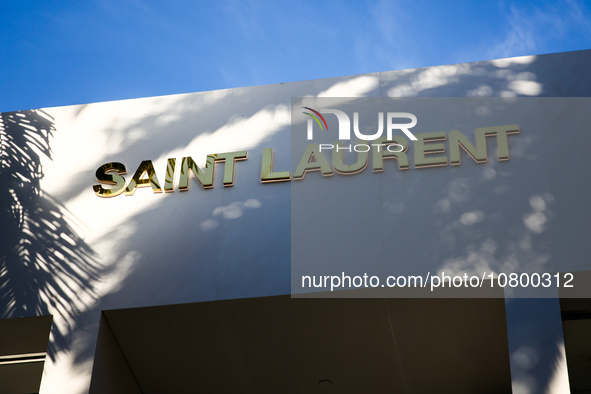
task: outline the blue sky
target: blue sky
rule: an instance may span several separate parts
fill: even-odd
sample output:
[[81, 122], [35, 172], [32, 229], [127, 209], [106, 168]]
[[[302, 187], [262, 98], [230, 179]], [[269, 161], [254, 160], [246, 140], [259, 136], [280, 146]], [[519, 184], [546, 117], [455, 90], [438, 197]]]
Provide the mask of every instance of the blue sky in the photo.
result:
[[333, 1], [158, 1], [136, 0], [34, 1], [4, 1], [0, 17], [0, 59], [2, 70], [0, 77], [0, 112], [27, 109], [284, 82], [474, 61], [513, 56], [531, 55], [591, 48], [591, 1], [465, 1], [461, 0]]

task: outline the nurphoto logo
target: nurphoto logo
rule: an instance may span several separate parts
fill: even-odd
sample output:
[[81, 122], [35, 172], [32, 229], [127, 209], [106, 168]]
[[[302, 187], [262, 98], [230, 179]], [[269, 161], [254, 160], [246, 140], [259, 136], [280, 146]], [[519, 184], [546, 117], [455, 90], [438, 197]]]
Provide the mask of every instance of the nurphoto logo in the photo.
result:
[[[313, 137], [313, 124], [312, 120], [313, 118], [322, 130], [325, 126], [328, 132], [328, 125], [321, 113], [336, 114], [339, 124], [339, 140], [351, 140], [351, 129], [349, 116], [343, 111], [335, 109], [321, 109], [320, 112], [308, 107], [302, 107], [314, 113], [302, 112], [312, 118], [308, 120], [307, 139], [312, 141]], [[392, 140], [392, 130], [400, 129], [408, 137], [415, 142], [417, 139], [408, 129], [416, 126], [417, 122], [416, 116], [410, 113], [402, 112], [388, 112], [386, 116], [387, 118], [387, 134], [388, 140]], [[358, 112], [354, 112], [354, 132], [357, 137], [362, 140], [374, 140], [381, 137], [383, 133], [384, 123], [384, 112], [378, 112], [378, 120], [379, 124], [377, 133], [370, 135], [364, 135], [359, 130], [359, 116]], [[409, 123], [399, 124], [392, 121], [396, 118], [406, 118], [412, 121]]]
[[[349, 116], [343, 111], [335, 109], [322, 109], [319, 111], [309, 107], [302, 107], [311, 112], [302, 112], [312, 118], [307, 120], [307, 139], [312, 141], [313, 137], [314, 120], [322, 130], [328, 130], [328, 126], [323, 114], [332, 114], [336, 115], [339, 127], [338, 134], [340, 141], [351, 140], [351, 122]], [[386, 116], [387, 122], [386, 132], [388, 141], [392, 141], [392, 134], [393, 130], [400, 130], [409, 138], [414, 141], [418, 140], [409, 129], [417, 125], [417, 119], [415, 115], [411, 113], [401, 112], [387, 112]], [[382, 136], [384, 129], [384, 112], [378, 112], [378, 129], [376, 133], [368, 135], [361, 133], [359, 127], [359, 112], [353, 112], [353, 130], [356, 137], [361, 141], [374, 141]], [[337, 149], [351, 151], [351, 147], [355, 152], [367, 152], [371, 148], [366, 144], [356, 144], [356, 145], [345, 147], [337, 147]], [[320, 144], [319, 149], [331, 150], [335, 147], [331, 144]], [[394, 123], [394, 119], [399, 119], [401, 118], [409, 119], [411, 123]], [[387, 146], [400, 146], [400, 150], [392, 152], [401, 152], [403, 147], [397, 144], [391, 144]]]

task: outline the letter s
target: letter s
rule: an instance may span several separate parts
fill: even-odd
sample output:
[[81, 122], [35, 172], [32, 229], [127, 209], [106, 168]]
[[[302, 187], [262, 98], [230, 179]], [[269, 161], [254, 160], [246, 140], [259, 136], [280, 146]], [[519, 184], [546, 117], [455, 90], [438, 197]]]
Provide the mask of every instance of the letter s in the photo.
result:
[[120, 174], [126, 174], [126, 168], [122, 163], [114, 162], [112, 163], [107, 163], [98, 168], [96, 172], [96, 178], [101, 183], [109, 185], [115, 185], [114, 187], [107, 189], [103, 188], [100, 184], [96, 185], [93, 185], [93, 189], [96, 195], [100, 197], [106, 198], [118, 196], [120, 194], [124, 191], [126, 182], [124, 177]]

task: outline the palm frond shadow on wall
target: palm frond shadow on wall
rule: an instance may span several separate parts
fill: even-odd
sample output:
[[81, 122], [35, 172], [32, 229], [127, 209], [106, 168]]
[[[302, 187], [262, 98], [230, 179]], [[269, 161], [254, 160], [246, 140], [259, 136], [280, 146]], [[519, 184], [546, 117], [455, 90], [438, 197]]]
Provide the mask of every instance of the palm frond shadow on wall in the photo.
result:
[[43, 169], [41, 165], [41, 156], [52, 158], [50, 141], [55, 130], [53, 118], [41, 110], [0, 113], [0, 319], [46, 315], [60, 313], [69, 316], [67, 327], [52, 331], [52, 340], [49, 347], [49, 354], [53, 359], [57, 351], [69, 348], [69, 334], [80, 318], [78, 305], [85, 301], [96, 299], [92, 286], [99, 277], [100, 266], [92, 249], [84, 242], [74, 216], [61, 204], [40, 188], [40, 181], [43, 177]]

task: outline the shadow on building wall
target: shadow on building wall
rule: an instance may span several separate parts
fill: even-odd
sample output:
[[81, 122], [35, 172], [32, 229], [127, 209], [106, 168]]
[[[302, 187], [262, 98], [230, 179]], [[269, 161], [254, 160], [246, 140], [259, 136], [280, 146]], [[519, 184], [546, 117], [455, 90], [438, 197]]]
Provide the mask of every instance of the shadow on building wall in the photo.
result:
[[[187, 199], [200, 193], [217, 193], [208, 207], [202, 206], [199, 212], [178, 210], [173, 201], [179, 193], [165, 195], [126, 217], [126, 223], [132, 230], [122, 237], [114, 231], [103, 237], [117, 236], [121, 238], [116, 252], [132, 252], [139, 257], [133, 260], [129, 271], [119, 278], [120, 283], [106, 294], [98, 294], [94, 284], [101, 279], [102, 267], [94, 253], [81, 237], [74, 218], [59, 201], [69, 201], [80, 190], [91, 193], [89, 182], [94, 179], [94, 169], [112, 158], [100, 156], [88, 172], [78, 172], [78, 179], [72, 179], [68, 188], [53, 198], [39, 189], [42, 176], [41, 157], [52, 157], [49, 141], [54, 130], [53, 119], [42, 110], [0, 114], [0, 178], [3, 186], [0, 195], [0, 318], [45, 315], [59, 311], [73, 318], [66, 330], [55, 330], [50, 350], [52, 357], [61, 349], [71, 348], [71, 332], [78, 326], [83, 326], [77, 305], [91, 305], [92, 310], [160, 304], [163, 299], [174, 302], [258, 296], [261, 289], [276, 294], [289, 291], [290, 267], [289, 244], [289, 228], [283, 232], [268, 208], [284, 200], [274, 198], [281, 192], [289, 199], [289, 186], [278, 184], [259, 192], [246, 193], [247, 179], [241, 188], [216, 189], [210, 192], [200, 191], [195, 182]], [[569, 85], [562, 83], [570, 73], [579, 74], [577, 69], [563, 69], [558, 77], [553, 67], [535, 64], [534, 57], [509, 64], [487, 62], [394, 72], [330, 81], [324, 96], [344, 96], [336, 88], [343, 84], [350, 93], [352, 82], [372, 80], [366, 89], [355, 93], [361, 96], [379, 91], [381, 97], [548, 96], [585, 96], [585, 84]], [[167, 106], [167, 98], [152, 114], [120, 127], [115, 121], [104, 129], [121, 138], [117, 143], [127, 164], [133, 168], [143, 160], [156, 158], [187, 146], [201, 133], [221, 138], [229, 127], [248, 128], [245, 122], [256, 117], [242, 114], [278, 115], [277, 99], [267, 87], [232, 90], [227, 102], [211, 99], [211, 104], [196, 102], [197, 95], [182, 96]], [[487, 231], [475, 232], [476, 225], [488, 226], [487, 220], [496, 212], [482, 210], [484, 220], [469, 227], [448, 227], [464, 215], [466, 220], [479, 216], [452, 201], [452, 192], [460, 188], [461, 195], [471, 200], [478, 200], [479, 195], [470, 193], [472, 185], [459, 179], [440, 190], [442, 199], [450, 199], [449, 210], [430, 214], [440, 219], [438, 226], [444, 241], [454, 236], [470, 237], [471, 245], [477, 248], [487, 243]], [[270, 239], [284, 242], [263, 266], [259, 255], [245, 256], [243, 245], [261, 238], [260, 229], [247, 227], [252, 231], [238, 234], [232, 230], [259, 221], [264, 213], [268, 214]], [[549, 357], [526, 371], [539, 390], [548, 387], [553, 358]], [[165, 224], [198, 234], [189, 246], [181, 238], [153, 237], [154, 229]], [[290, 132], [288, 119], [286, 124], [261, 137], [249, 150], [278, 146], [280, 132]], [[229, 113], [214, 114], [204, 130], [191, 130], [193, 116], [197, 119], [224, 105], [229, 105]], [[227, 254], [204, 255], [200, 244], [232, 245]], [[92, 344], [86, 344], [84, 349], [73, 349], [79, 356], [76, 362], [92, 357]], [[317, 94], [320, 88], [313, 82], [297, 91], [298, 95]], [[470, 249], [450, 248], [445, 254], [461, 260]], [[530, 213], [529, 205], [525, 202], [514, 210], [517, 217]], [[109, 263], [118, 264], [127, 256], [116, 254]], [[498, 239], [497, 258], [506, 245]], [[147, 286], [141, 279], [146, 277], [154, 278]], [[572, 68], [585, 62], [572, 60]], [[209, 92], [214, 98], [225, 92]], [[160, 117], [171, 112], [179, 117]], [[187, 262], [187, 269], [181, 269], [181, 262]], [[188, 275], [188, 268], [200, 275]], [[154, 294], [164, 294], [154, 301]], [[142, 139], [136, 136], [139, 129]]]
[[[91, 284], [98, 278], [99, 268], [94, 252], [81, 237], [74, 218], [59, 202], [41, 190], [40, 181], [43, 176], [41, 157], [51, 158], [50, 138], [55, 130], [53, 120], [47, 113], [39, 110], [32, 110], [0, 114], [0, 182], [2, 186], [0, 193], [0, 319], [47, 315], [58, 312], [71, 314], [75, 325], [77, 312], [76, 301], [82, 298], [96, 298]], [[69, 347], [69, 332], [73, 327], [64, 330], [53, 330], [53, 338], [48, 353], [54, 359], [56, 352]]]

